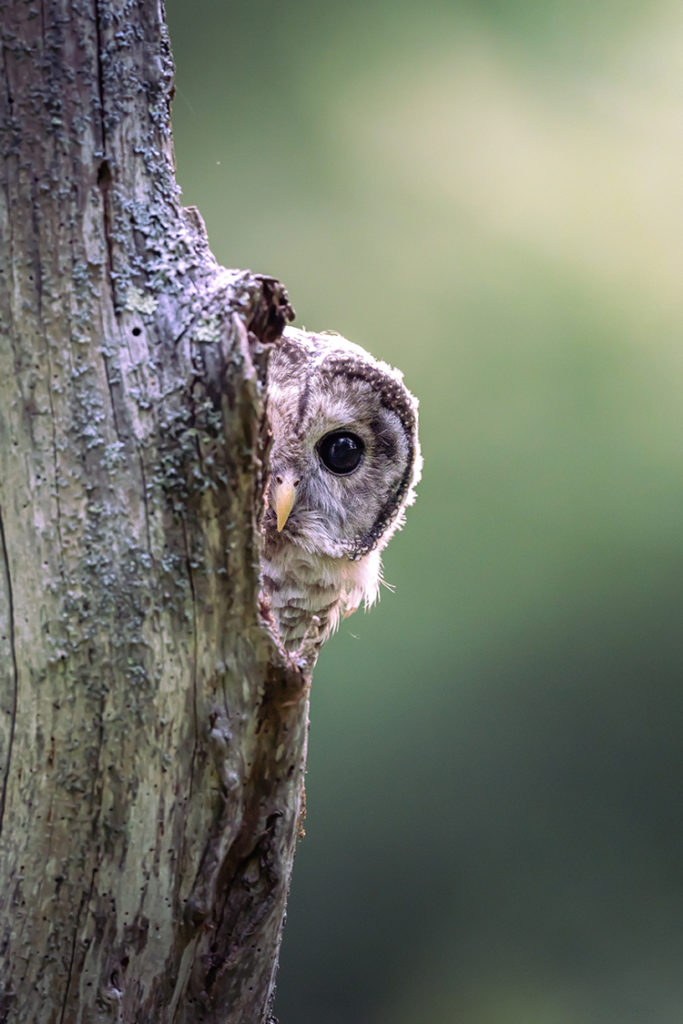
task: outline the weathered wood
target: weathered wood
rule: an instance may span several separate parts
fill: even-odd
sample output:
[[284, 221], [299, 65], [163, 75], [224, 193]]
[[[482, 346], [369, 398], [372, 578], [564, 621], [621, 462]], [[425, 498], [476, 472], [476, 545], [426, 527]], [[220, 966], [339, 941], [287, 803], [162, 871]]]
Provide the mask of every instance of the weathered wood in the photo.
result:
[[258, 603], [259, 518], [263, 502], [265, 429], [263, 390], [268, 345], [292, 315], [282, 286], [247, 272], [223, 272], [211, 257], [200, 216], [180, 208], [173, 174], [169, 117], [172, 65], [161, 5], [144, 0], [13, 0], [2, 4], [0, 234], [0, 1021], [35, 1024], [112, 1022], [256, 1024], [267, 1019], [302, 794], [309, 682], [296, 667], [284, 664], [260, 621]]

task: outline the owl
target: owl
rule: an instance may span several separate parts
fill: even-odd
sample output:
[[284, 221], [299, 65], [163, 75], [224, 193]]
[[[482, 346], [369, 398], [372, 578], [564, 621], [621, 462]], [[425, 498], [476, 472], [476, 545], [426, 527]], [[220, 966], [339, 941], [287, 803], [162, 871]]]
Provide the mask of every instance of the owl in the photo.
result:
[[367, 608], [376, 601], [381, 581], [381, 553], [395, 531], [402, 526], [406, 507], [413, 503], [422, 465], [417, 430], [417, 401], [403, 385], [401, 373], [341, 336], [287, 328], [271, 352], [268, 377], [267, 406], [271, 436], [261, 572], [261, 604], [275, 636], [287, 655], [311, 664], [325, 639], [362, 603]]

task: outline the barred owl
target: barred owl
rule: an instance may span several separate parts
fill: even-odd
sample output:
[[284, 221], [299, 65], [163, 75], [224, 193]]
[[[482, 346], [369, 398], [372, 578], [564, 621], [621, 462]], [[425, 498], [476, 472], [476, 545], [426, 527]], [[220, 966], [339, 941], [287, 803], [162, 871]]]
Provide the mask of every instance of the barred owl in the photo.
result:
[[271, 353], [266, 402], [271, 432], [269, 480], [263, 524], [262, 605], [276, 638], [290, 656], [313, 662], [322, 643], [362, 602], [367, 608], [377, 599], [381, 579], [381, 551], [404, 520], [405, 508], [413, 502], [422, 466], [417, 431], [417, 402], [403, 384], [401, 373], [340, 336], [287, 328]]

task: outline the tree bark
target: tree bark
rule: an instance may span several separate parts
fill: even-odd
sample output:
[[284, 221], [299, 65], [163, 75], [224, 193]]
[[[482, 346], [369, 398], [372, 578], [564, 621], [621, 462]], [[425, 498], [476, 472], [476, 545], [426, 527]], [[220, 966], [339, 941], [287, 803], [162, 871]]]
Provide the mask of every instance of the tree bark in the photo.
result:
[[2, 31], [0, 246], [0, 1021], [50, 1023], [257, 1024], [268, 1017], [303, 790], [309, 679], [283, 659], [259, 618], [258, 579], [266, 429], [263, 398], [268, 345], [293, 315], [282, 286], [270, 279], [217, 267], [198, 214], [180, 208], [173, 172], [169, 116], [172, 64], [161, 3], [139, 0], [13, 0], [0, 4]]

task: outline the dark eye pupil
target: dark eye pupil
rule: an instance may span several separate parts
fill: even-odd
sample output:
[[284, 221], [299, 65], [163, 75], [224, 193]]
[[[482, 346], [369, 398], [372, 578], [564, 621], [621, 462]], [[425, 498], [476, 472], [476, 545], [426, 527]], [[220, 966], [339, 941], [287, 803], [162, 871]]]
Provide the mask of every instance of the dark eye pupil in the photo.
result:
[[341, 475], [349, 474], [357, 468], [361, 460], [364, 450], [364, 444], [361, 438], [354, 434], [346, 431], [337, 431], [326, 435], [318, 444], [318, 450], [322, 461], [326, 468], [332, 472]]

